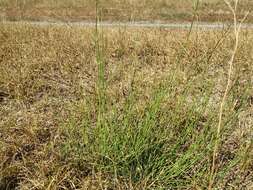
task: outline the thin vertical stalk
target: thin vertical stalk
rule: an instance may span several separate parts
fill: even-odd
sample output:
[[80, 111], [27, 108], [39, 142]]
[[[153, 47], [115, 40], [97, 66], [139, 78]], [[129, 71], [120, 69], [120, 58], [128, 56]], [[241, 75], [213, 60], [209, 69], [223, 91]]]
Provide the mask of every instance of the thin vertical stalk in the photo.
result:
[[238, 0], [235, 0], [235, 4], [233, 8], [231, 4], [228, 0], [224, 0], [233, 14], [234, 27], [234, 40], [235, 38], [234, 46], [228, 65], [229, 65], [227, 83], [225, 89], [220, 106], [219, 113], [219, 117], [217, 129], [216, 134], [216, 139], [215, 139], [213, 152], [212, 159], [212, 163], [210, 175], [208, 190], [211, 190], [216, 177], [217, 172], [216, 165], [216, 161], [220, 143], [221, 138], [222, 120], [223, 115], [224, 111], [224, 108], [228, 94], [230, 88], [232, 83], [232, 79], [233, 68], [235, 56], [236, 55], [239, 43], [239, 36], [241, 28], [242, 23], [246, 18], [248, 14], [248, 13], [245, 15], [241, 23], [238, 25], [237, 17], [236, 12], [237, 10]]
[[192, 19], [190, 28], [187, 38], [188, 40], [190, 36], [193, 28], [197, 13], [199, 6], [199, 0], [196, 0], [195, 4], [194, 5], [194, 10], [192, 11], [194, 11], [193, 15], [194, 13], [193, 18], [194, 19]]
[[98, 112], [97, 125], [100, 126], [103, 124], [104, 117], [105, 99], [105, 66], [103, 54], [103, 36], [101, 32], [100, 34], [99, 27], [100, 17], [99, 0], [96, 0], [96, 17], [95, 36], [95, 45], [96, 61], [98, 68], [97, 90], [98, 98]]

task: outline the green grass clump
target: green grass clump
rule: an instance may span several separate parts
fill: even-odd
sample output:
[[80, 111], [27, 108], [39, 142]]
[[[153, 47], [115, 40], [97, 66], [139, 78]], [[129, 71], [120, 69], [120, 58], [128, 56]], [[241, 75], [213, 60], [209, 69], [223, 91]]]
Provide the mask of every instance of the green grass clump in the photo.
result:
[[[106, 101], [106, 108], [103, 114], [103, 122], [98, 126], [93, 122], [98, 122], [90, 112], [95, 103], [81, 105], [85, 110], [83, 119], [78, 126], [77, 121], [73, 120], [62, 128], [66, 139], [62, 145], [62, 154], [68, 161], [72, 160], [79, 167], [88, 167], [87, 170], [93, 170], [105, 173], [112, 183], [110, 188], [118, 188], [118, 179], [126, 179], [135, 184], [140, 184], [145, 189], [187, 189], [195, 187], [204, 188], [208, 186], [208, 180], [211, 164], [211, 155], [213, 147], [215, 134], [215, 126], [217, 123], [217, 111], [208, 108], [208, 104], [210, 99], [210, 91], [214, 86], [209, 86], [200, 96], [202, 100], [198, 99], [189, 102], [188, 96], [193, 84], [185, 87], [184, 92], [175, 96], [176, 87], [179, 86], [177, 76], [168, 78], [155, 89], [149, 101], [143, 106], [142, 111], [139, 111], [137, 98], [134, 91], [128, 96], [120, 109]], [[242, 161], [240, 155], [242, 150], [238, 150], [228, 155], [221, 153], [220, 163], [225, 165], [219, 167], [218, 174], [220, 177], [217, 184], [232, 170]], [[224, 142], [232, 136], [228, 134], [236, 123], [236, 113], [228, 113], [225, 118]], [[173, 107], [169, 104], [173, 103]], [[94, 113], [98, 113], [97, 109]]]

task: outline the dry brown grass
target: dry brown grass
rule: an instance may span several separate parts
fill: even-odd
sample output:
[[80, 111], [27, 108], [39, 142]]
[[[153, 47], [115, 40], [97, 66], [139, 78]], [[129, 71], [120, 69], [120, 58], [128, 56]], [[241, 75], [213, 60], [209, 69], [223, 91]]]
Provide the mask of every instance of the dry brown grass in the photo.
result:
[[[117, 180], [112, 182], [110, 174], [91, 169], [88, 161], [81, 166], [76, 166], [74, 152], [67, 160], [61, 156], [60, 144], [66, 140], [60, 127], [72, 121], [82, 122], [83, 113], [86, 108], [85, 99], [88, 97], [95, 102], [97, 71], [95, 60], [94, 29], [60, 27], [52, 26], [44, 27], [21, 24], [1, 24], [0, 31], [0, 151], [0, 187], [11, 189], [18, 186], [22, 189], [104, 189], [112, 187], [116, 189], [141, 189], [150, 185], [148, 179], [139, 182], [135, 182], [119, 176]], [[120, 29], [104, 29], [106, 44], [105, 58], [106, 62], [106, 74], [108, 101], [119, 107], [131, 90], [133, 79], [135, 89], [139, 98], [138, 107], [138, 112], [143, 112], [143, 105], [150, 100], [152, 88], [157, 86], [167, 75], [175, 76], [176, 80], [173, 93], [169, 96], [167, 102], [168, 109], [178, 111], [183, 118], [188, 105], [185, 105], [185, 110], [176, 110], [175, 106], [178, 98], [188, 89], [186, 100], [189, 104], [194, 101], [200, 101], [203, 92], [207, 89], [213, 89], [206, 114], [217, 111], [225, 83], [227, 62], [230, 50], [233, 45], [230, 34], [225, 35], [223, 31], [194, 31], [187, 41], [187, 31], [168, 30]], [[242, 36], [235, 62], [235, 74], [233, 74], [233, 83], [225, 110], [225, 115], [238, 112], [236, 120], [229, 131], [225, 131], [226, 135], [218, 155], [219, 159], [218, 167], [223, 169], [229, 161], [231, 155], [239, 152], [246, 159], [234, 167], [221, 179], [217, 179], [214, 184], [221, 189], [228, 189], [232, 186], [238, 189], [248, 188], [252, 187], [252, 155], [252, 128], [253, 66], [253, 32], [244, 30]], [[196, 178], [188, 187], [193, 189], [204, 188], [203, 183]], [[95, 108], [91, 107], [91, 112], [95, 113]], [[202, 176], [201, 179], [208, 179], [208, 176]], [[211, 157], [207, 154], [206, 159]], [[215, 88], [210, 88], [213, 84]]]
[[[13, 20], [54, 20], [71, 21], [90, 20], [94, 21], [96, 12], [94, 0], [42, 0], [38, 1], [30, 0], [0, 0], [0, 16], [2, 19]], [[150, 20], [173, 21], [192, 21], [194, 13], [194, 1], [190, 0], [158, 0], [154, 1], [146, 0], [100, 0], [100, 6], [102, 10], [102, 17], [104, 20], [117, 21], [135, 21]], [[200, 2], [198, 9], [196, 13], [197, 19], [195, 16], [194, 20], [215, 22], [224, 21], [232, 21], [232, 16], [225, 3], [221, 0], [206, 0]], [[241, 0], [239, 6], [240, 10], [238, 11], [238, 15], [244, 15], [244, 11], [251, 10], [252, 12], [253, 4], [252, 0]], [[253, 21], [253, 17], [251, 13], [246, 21], [251, 22]]]

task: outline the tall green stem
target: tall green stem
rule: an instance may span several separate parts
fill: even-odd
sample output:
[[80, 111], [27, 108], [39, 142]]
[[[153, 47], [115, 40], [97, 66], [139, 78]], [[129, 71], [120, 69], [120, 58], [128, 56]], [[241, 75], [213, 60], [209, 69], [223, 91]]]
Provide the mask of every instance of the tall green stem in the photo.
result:
[[98, 77], [97, 84], [98, 104], [98, 117], [97, 123], [100, 127], [102, 124], [104, 119], [103, 118], [105, 106], [105, 64], [103, 55], [103, 35], [100, 33], [99, 28], [100, 13], [99, 4], [99, 0], [96, 0], [96, 20], [95, 39], [95, 44], [96, 58], [96, 62], [98, 66]]

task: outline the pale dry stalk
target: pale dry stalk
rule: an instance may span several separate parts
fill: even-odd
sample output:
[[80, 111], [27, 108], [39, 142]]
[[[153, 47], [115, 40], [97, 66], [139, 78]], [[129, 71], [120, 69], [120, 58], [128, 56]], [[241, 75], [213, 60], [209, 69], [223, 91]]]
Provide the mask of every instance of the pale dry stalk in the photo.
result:
[[228, 75], [226, 87], [222, 99], [220, 106], [219, 113], [219, 117], [217, 129], [216, 134], [216, 138], [213, 151], [212, 159], [212, 163], [209, 183], [208, 190], [211, 190], [216, 176], [216, 160], [219, 147], [220, 136], [222, 127], [222, 118], [224, 111], [224, 107], [232, 81], [231, 79], [232, 77], [234, 61], [236, 53], [238, 48], [239, 42], [239, 36], [242, 24], [247, 17], [249, 13], [245, 14], [245, 15], [241, 22], [238, 25], [237, 14], [236, 16], [238, 1], [240, 0], [235, 0], [234, 7], [233, 7], [229, 1], [230, 0], [224, 0], [226, 4], [227, 4], [233, 15], [234, 27], [233, 25], [234, 33], [234, 39], [235, 37], [234, 47], [232, 51], [231, 57], [228, 63], [229, 67], [228, 71]]

